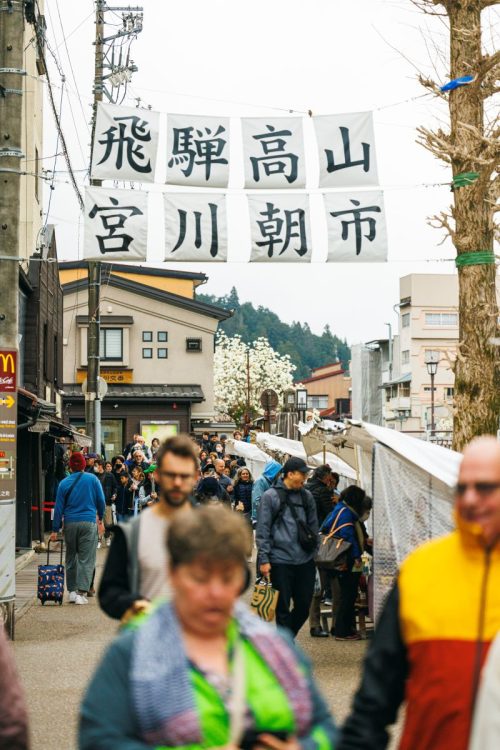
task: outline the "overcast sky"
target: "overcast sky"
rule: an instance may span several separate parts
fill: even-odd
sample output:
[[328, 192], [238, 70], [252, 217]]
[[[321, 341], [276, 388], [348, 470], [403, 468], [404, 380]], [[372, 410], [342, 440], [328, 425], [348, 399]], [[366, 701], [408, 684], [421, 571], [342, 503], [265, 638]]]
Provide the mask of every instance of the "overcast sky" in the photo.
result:
[[[446, 64], [441, 63], [434, 46], [447, 50], [447, 30], [442, 20], [421, 15], [409, 0], [255, 0], [251, 4], [233, 0], [191, 0], [187, 2], [144, 0], [144, 29], [132, 46], [132, 58], [138, 66], [124, 104], [135, 106], [134, 96], [161, 112], [226, 115], [231, 117], [285, 115], [279, 108], [325, 114], [374, 109], [379, 177], [384, 190], [389, 239], [388, 264], [248, 264], [249, 246], [242, 190], [230, 190], [228, 205], [230, 232], [235, 241], [228, 251], [237, 262], [223, 264], [175, 264], [174, 268], [204, 272], [210, 277], [205, 292], [222, 295], [236, 285], [241, 300], [271, 308], [285, 321], [307, 321], [316, 333], [329, 323], [333, 332], [353, 343], [384, 336], [386, 322], [397, 323], [393, 305], [399, 301], [399, 277], [412, 273], [454, 273], [454, 262], [435, 262], [453, 258], [453, 248], [440, 231], [427, 226], [426, 217], [445, 209], [451, 201], [449, 187], [423, 187], [423, 183], [441, 183], [450, 180], [450, 171], [416, 143], [416, 125], [446, 123], [446, 107], [429, 96], [395, 106], [387, 106], [424, 93], [416, 80], [417, 69], [443, 83], [446, 79]], [[63, 98], [62, 121], [72, 162], [82, 188], [88, 160], [94, 48], [93, 3], [88, 0], [44, 0], [48, 33], [66, 80], [68, 95]], [[78, 259], [83, 249], [78, 205], [64, 171], [57, 173], [48, 220], [56, 225], [59, 259]], [[162, 263], [163, 229], [160, 209], [162, 185], [146, 186], [155, 193], [149, 231], [150, 257], [155, 264]], [[45, 107], [45, 157], [55, 154], [56, 133], [50, 109]], [[318, 258], [326, 256], [320, 215], [311, 214]], [[49, 54], [53, 85], [60, 87], [62, 82]], [[56, 170], [66, 170], [64, 159], [57, 158]], [[43, 166], [52, 170], [55, 160], [46, 158]], [[308, 188], [316, 189], [314, 169]], [[118, 23], [118, 18], [109, 12], [106, 20]], [[239, 188], [237, 172], [231, 185]], [[54, 88], [58, 104], [61, 88]]]

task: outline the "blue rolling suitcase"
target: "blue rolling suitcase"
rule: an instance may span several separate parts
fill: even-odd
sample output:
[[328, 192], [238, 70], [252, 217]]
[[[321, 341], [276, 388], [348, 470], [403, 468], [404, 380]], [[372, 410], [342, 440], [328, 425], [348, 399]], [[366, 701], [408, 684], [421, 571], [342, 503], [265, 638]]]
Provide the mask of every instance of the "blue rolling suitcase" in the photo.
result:
[[63, 553], [63, 543], [61, 539], [60, 563], [56, 565], [49, 565], [50, 545], [50, 539], [47, 546], [47, 565], [38, 565], [38, 579], [37, 596], [43, 606], [48, 600], [62, 605], [63, 601], [65, 576], [65, 569], [62, 563]]

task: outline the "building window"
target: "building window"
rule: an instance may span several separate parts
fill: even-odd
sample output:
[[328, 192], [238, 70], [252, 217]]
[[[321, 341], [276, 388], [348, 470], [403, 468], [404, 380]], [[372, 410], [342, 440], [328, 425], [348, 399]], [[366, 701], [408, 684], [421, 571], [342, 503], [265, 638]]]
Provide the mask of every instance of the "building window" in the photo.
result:
[[400, 385], [400, 396], [403, 397], [410, 397], [411, 393], [410, 391], [411, 391], [410, 383], [404, 383]]
[[168, 332], [166, 331], [158, 331], [157, 334], [157, 341], [162, 343], [166, 343], [168, 340]]
[[123, 357], [123, 330], [118, 328], [100, 328], [100, 358], [104, 361], [122, 361]]
[[453, 400], [454, 398], [454, 387], [445, 387], [444, 391], [445, 393], [445, 399], [448, 400]]
[[308, 409], [328, 409], [328, 395], [314, 395], [312, 396], [308, 396], [307, 405]]
[[410, 313], [406, 313], [402, 315], [402, 327], [405, 328], [409, 327], [410, 325]]
[[143, 348], [142, 351], [142, 358], [147, 359], [152, 359], [153, 357], [153, 349], [151, 348]]
[[142, 334], [142, 341], [148, 343], [153, 341], [153, 332], [151, 331], [143, 331]]
[[458, 324], [458, 313], [425, 313], [425, 324], [429, 326], [444, 327], [456, 327]]
[[186, 352], [202, 352], [202, 338], [187, 338], [186, 341]]
[[44, 379], [48, 381], [49, 371], [49, 349], [48, 328], [48, 324], [46, 321], [43, 326], [43, 371]]
[[423, 390], [427, 393], [431, 393], [431, 391], [432, 391], [436, 392], [437, 388], [436, 387], [432, 388], [429, 386], [425, 386]]
[[157, 353], [157, 357], [160, 359], [167, 359], [168, 357], [168, 349], [166, 348], [158, 348]]
[[410, 360], [410, 350], [403, 350], [401, 354], [402, 360], [402, 364], [405, 365], [409, 364]]

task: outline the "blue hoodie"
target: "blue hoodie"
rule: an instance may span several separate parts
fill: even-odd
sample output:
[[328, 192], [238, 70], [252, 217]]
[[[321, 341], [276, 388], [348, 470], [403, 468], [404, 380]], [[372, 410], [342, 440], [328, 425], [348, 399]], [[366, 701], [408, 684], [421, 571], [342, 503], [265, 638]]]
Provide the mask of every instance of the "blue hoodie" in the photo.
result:
[[281, 464], [274, 460], [270, 460], [265, 467], [262, 475], [254, 483], [252, 493], [252, 521], [256, 522], [261, 498], [264, 493], [272, 486], [274, 481], [282, 468]]

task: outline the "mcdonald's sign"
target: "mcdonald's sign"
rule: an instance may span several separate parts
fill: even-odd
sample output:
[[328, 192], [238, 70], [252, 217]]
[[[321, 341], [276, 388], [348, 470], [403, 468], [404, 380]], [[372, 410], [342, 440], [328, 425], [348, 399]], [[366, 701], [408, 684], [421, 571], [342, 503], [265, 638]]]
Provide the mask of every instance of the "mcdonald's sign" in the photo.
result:
[[0, 350], [0, 392], [16, 392], [17, 359], [17, 350]]

